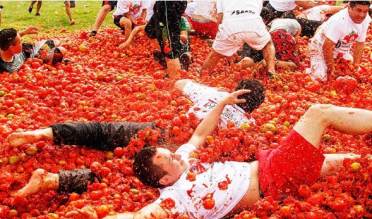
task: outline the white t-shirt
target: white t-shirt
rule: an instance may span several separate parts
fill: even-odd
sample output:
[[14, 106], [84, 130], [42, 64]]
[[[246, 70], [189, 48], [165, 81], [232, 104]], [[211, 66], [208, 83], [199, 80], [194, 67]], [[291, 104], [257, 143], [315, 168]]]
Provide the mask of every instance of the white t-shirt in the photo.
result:
[[223, 33], [227, 37], [232, 34], [243, 32], [255, 32], [265, 30], [266, 27], [262, 20], [260, 15], [262, 8], [263, 0], [217, 0], [216, 9], [217, 7], [217, 14], [223, 13], [223, 17], [222, 22], [219, 26], [219, 32]]
[[289, 33], [293, 36], [297, 35], [296, 34], [301, 32], [301, 27], [300, 23], [296, 20], [295, 19], [281, 18], [276, 18], [278, 19], [274, 19], [271, 23], [270, 32], [272, 32], [276, 30], [282, 29]]
[[[183, 93], [195, 104], [190, 108], [188, 113], [192, 113], [196, 115], [196, 117], [200, 119], [204, 119], [207, 115], [217, 104], [221, 100], [228, 95], [228, 92], [218, 90], [215, 88], [192, 82], [188, 82], [183, 89]], [[235, 126], [239, 128], [244, 124], [255, 124], [255, 121], [252, 117], [248, 118], [244, 110], [236, 105], [226, 105], [220, 117], [220, 127], [227, 127], [228, 122], [232, 122]]]
[[191, 15], [190, 15], [191, 17], [196, 16], [200, 16], [208, 20], [213, 20], [217, 19], [213, 16], [216, 14], [216, 0], [196, 0], [194, 1], [195, 5], [195, 9]]
[[295, 9], [296, 5], [295, 0], [269, 0], [270, 5], [276, 10], [281, 12], [290, 11], [294, 9]]
[[322, 13], [322, 11], [328, 10], [333, 7], [329, 5], [319, 5], [303, 11], [302, 13], [305, 15], [308, 20], [323, 21], [327, 20], [326, 19], [326, 14]]
[[[115, 12], [114, 11], [113, 16], [117, 16], [127, 14], [129, 11], [134, 18], [138, 18], [141, 14], [143, 9], [142, 2], [138, 0], [118, 0]], [[130, 10], [137, 5], [137, 6], [139, 5], [140, 7], [134, 10]]]
[[[160, 190], [160, 197], [154, 202], [159, 204], [165, 199], [170, 198], [175, 201], [175, 207], [171, 209], [173, 213], [179, 212], [177, 213], [187, 214], [190, 218], [217, 219], [224, 217], [238, 204], [247, 191], [250, 183], [250, 178], [251, 168], [249, 163], [241, 162], [226, 162], [202, 163], [196, 159], [189, 158], [189, 154], [197, 148], [190, 144], [184, 144], [175, 153], [180, 154], [184, 160], [188, 163], [189, 167], [181, 176], [177, 182], [170, 186]], [[207, 194], [213, 194], [213, 198], [215, 202], [215, 207], [208, 210], [203, 207], [203, 198], [207, 196]], [[190, 181], [186, 178], [189, 171], [190, 170], [194, 171], [199, 170], [197, 175], [195, 181]], [[226, 190], [221, 190], [217, 184], [230, 179], [231, 181]]]
[[368, 28], [370, 23], [371, 19], [368, 15], [365, 19], [361, 24], [357, 24], [352, 21], [346, 8], [342, 10], [335, 14], [319, 27], [319, 28], [312, 40], [312, 43], [318, 44], [322, 47], [326, 37], [336, 44], [334, 55], [340, 54], [350, 54], [352, 46], [354, 42], [365, 42], [367, 35]]
[[154, 13], [153, 10], [154, 6], [156, 2], [156, 0], [142, 0], [143, 9], [147, 9], [147, 12], [146, 21], [149, 21]]

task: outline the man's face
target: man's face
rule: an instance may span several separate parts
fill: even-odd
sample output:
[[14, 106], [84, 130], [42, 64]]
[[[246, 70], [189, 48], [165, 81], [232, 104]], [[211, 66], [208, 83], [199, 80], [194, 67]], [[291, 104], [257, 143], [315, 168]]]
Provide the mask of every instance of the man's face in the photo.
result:
[[22, 47], [21, 38], [19, 34], [17, 34], [17, 35], [13, 42], [10, 46], [7, 51], [9, 51], [14, 55], [19, 53], [22, 52]]
[[368, 14], [369, 10], [369, 6], [368, 5], [364, 5], [358, 4], [352, 7], [350, 6], [348, 6], [348, 12], [350, 17], [354, 23], [358, 24], [362, 23]]
[[181, 159], [181, 156], [172, 152], [167, 149], [163, 148], [157, 148], [157, 152], [153, 158], [153, 163], [165, 171], [167, 174], [161, 178], [159, 182], [163, 185], [171, 185], [177, 181], [182, 174], [186, 168], [186, 164], [184, 160]]

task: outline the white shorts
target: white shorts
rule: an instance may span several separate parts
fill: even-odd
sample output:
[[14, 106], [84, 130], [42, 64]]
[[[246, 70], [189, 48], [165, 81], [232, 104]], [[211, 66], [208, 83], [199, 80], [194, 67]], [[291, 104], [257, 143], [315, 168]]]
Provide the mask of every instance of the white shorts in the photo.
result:
[[241, 32], [230, 35], [226, 37], [224, 35], [221, 31], [218, 32], [215, 39], [212, 47], [214, 51], [222, 55], [230, 57], [238, 51], [242, 47], [244, 43], [247, 43], [248, 45], [256, 50], [262, 50], [267, 44], [271, 39], [271, 35], [266, 29], [258, 31], [254, 32]]
[[[194, 104], [190, 109], [188, 113], [192, 113], [196, 115], [196, 117], [200, 119], [204, 119], [211, 110], [216, 106], [219, 101], [228, 95], [228, 92], [220, 91], [215, 88], [206, 86], [193, 82], [188, 82], [183, 89], [183, 94], [189, 98]], [[236, 127], [240, 127], [244, 124], [255, 124], [255, 119], [246, 117], [245, 111], [236, 105], [227, 105], [224, 109], [220, 118], [220, 127], [227, 127], [228, 122], [232, 122]]]
[[[326, 81], [327, 79], [327, 67], [323, 54], [322, 44], [318, 42], [315, 40], [311, 40], [309, 44], [310, 65], [310, 68], [306, 69], [306, 73], [310, 75], [310, 76], [313, 80], [317, 80]], [[344, 59], [352, 61], [353, 59], [352, 55], [349, 53], [341, 53], [344, 55], [342, 55]], [[334, 58], [336, 58], [340, 52], [336, 48], [333, 55]]]

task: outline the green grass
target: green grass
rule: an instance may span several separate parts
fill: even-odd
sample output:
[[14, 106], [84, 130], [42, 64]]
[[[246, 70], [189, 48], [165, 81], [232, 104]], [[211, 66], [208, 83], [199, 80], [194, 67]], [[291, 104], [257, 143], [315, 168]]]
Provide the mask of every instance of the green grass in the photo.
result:
[[[34, 6], [34, 10], [30, 15], [27, 9], [31, 1], [0, 1], [4, 8], [2, 12], [2, 19], [0, 28], [4, 28], [13, 27], [19, 30], [22, 30], [31, 25], [39, 28], [40, 34], [47, 33], [59, 32], [64, 29], [68, 32], [72, 32], [80, 30], [90, 30], [96, 18], [96, 16], [101, 6], [102, 1], [76, 1], [76, 8], [72, 8], [72, 16], [76, 23], [75, 25], [70, 25], [65, 10], [64, 1], [51, 1], [43, 0], [42, 6], [40, 12], [41, 16], [35, 16], [36, 4]], [[101, 28], [109, 26], [113, 28], [112, 13], [109, 13], [106, 18]]]

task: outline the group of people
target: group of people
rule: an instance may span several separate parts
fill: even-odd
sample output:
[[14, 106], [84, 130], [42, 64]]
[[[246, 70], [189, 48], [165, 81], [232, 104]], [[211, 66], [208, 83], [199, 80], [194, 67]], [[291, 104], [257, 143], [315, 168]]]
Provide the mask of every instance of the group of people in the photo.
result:
[[[74, 25], [75, 23], [75, 21], [72, 16], [71, 8], [75, 8], [75, 4], [76, 4], [75, 0], [68, 0], [64, 1], [64, 2], [66, 14], [68, 17], [70, 25]], [[36, 11], [35, 16], [39, 16], [41, 15], [40, 12], [42, 5], [42, 0], [31, 0], [31, 2], [28, 8], [28, 12], [31, 14], [34, 8], [35, 3], [36, 5]]]
[[[136, 176], [145, 184], [160, 189], [160, 197], [137, 212], [129, 212], [112, 215], [106, 218], [166, 218], [172, 213], [184, 214], [191, 218], [223, 218], [248, 208], [263, 196], [271, 196], [277, 200], [284, 196], [296, 194], [300, 185], [314, 183], [319, 177], [333, 173], [341, 168], [343, 159], [361, 157], [356, 154], [323, 154], [319, 147], [322, 136], [328, 126], [342, 132], [355, 135], [372, 133], [372, 111], [325, 104], [313, 104], [304, 114], [277, 148], [268, 150], [259, 150], [254, 162], [226, 162], [202, 163], [189, 155], [200, 147], [217, 127], [225, 128], [229, 122], [238, 127], [248, 123], [254, 126], [255, 120], [249, 115], [262, 104], [265, 98], [265, 87], [257, 80], [241, 80], [232, 93], [187, 79], [175, 81], [174, 87], [194, 103], [188, 112], [201, 120], [191, 138], [174, 152], [167, 149], [163, 142], [143, 148], [134, 158], [133, 169]], [[95, 36], [106, 15], [116, 7], [113, 17], [114, 22], [123, 32], [125, 39], [121, 47], [127, 47], [138, 32], [143, 30], [148, 37], [158, 41], [159, 51], [154, 52], [154, 57], [172, 72], [188, 67], [191, 57], [188, 32], [193, 31], [206, 37], [215, 37], [212, 48], [201, 70], [209, 71], [224, 57], [238, 58], [235, 62], [241, 68], [251, 67], [259, 62], [265, 66], [270, 77], [276, 75], [276, 67], [293, 68], [299, 65], [300, 61], [296, 53], [296, 38], [302, 36], [312, 37], [309, 44], [311, 65], [308, 71], [314, 80], [324, 80], [335, 70], [334, 59], [341, 52], [344, 58], [353, 59], [355, 66], [359, 66], [370, 20], [368, 14], [370, 1], [353, 1], [341, 6], [318, 5], [313, 1], [270, 0], [264, 4], [259, 0], [234, 0], [200, 1], [194, 0], [193, 4], [183, 1], [150, 1], [120, 0], [116, 1], [104, 1], [90, 36]], [[52, 140], [57, 146], [62, 144], [86, 146], [99, 150], [112, 150], [116, 147], [128, 145], [131, 138], [136, 137], [137, 132], [147, 128], [160, 129], [153, 123], [119, 122], [115, 123], [85, 122], [56, 124], [37, 130], [14, 132], [6, 138], [10, 145], [17, 146], [43, 140]], [[63, 59], [63, 48], [58, 47], [59, 41], [45, 40], [24, 50], [21, 41], [21, 35], [35, 33], [33, 28], [20, 33], [13, 29], [0, 30], [0, 70], [16, 71], [25, 58], [40, 55], [39, 51], [47, 47], [43, 61], [55, 63]], [[25, 197], [40, 191], [51, 189], [62, 193], [85, 192], [89, 183], [100, 177], [90, 169], [62, 170], [57, 174], [38, 168], [33, 173], [28, 183], [12, 195]], [[212, 194], [215, 204], [214, 208], [206, 209], [200, 204], [203, 198]], [[93, 209], [84, 208], [75, 212], [89, 218], [98, 218]], [[175, 206], [171, 209], [165, 209], [161, 203], [170, 198], [174, 200]], [[219, 189], [218, 183], [229, 178], [229, 184], [226, 190]], [[195, 180], [190, 180], [188, 176], [190, 172], [195, 174]], [[356, 47], [352, 54], [351, 47], [355, 41]], [[207, 31], [201, 27], [211, 27]], [[305, 10], [297, 10], [298, 6]]]

